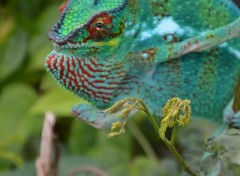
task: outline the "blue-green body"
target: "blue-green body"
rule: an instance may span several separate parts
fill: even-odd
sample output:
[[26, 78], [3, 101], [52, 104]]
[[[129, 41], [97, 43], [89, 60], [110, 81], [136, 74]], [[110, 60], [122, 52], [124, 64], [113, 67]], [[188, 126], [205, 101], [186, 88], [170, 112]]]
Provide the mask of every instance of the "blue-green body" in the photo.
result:
[[55, 42], [54, 51], [46, 58], [46, 66], [55, 79], [62, 85], [79, 96], [89, 101], [94, 106], [80, 105], [73, 108], [73, 114], [98, 128], [108, 127], [116, 118], [98, 112], [109, 107], [117, 101], [126, 97], [137, 97], [142, 99], [156, 116], [160, 116], [162, 107], [167, 100], [173, 97], [178, 97], [182, 99], [190, 99], [191, 101], [193, 115], [207, 118], [216, 121], [221, 121], [224, 108], [233, 97], [234, 92], [240, 72], [240, 28], [240, 9], [229, 0], [157, 0], [153, 1], [139, 0], [87, 0], [70, 0], [65, 4], [58, 23], [49, 34], [49, 38]]

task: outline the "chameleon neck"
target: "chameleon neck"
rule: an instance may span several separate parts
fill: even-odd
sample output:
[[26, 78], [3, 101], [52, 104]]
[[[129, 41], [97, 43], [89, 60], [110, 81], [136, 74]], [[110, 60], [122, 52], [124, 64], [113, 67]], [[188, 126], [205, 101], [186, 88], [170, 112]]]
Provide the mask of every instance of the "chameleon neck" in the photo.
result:
[[80, 58], [72, 56], [63, 55], [56, 52], [57, 51], [52, 51], [46, 59], [45, 65], [53, 77], [59, 84], [63, 86], [67, 89], [90, 102], [91, 102], [100, 107], [104, 107], [110, 102], [112, 98], [114, 93], [116, 92], [116, 88], [125, 90], [124, 85], [129, 83], [127, 82], [122, 82], [122, 80], [126, 74], [127, 71], [124, 67], [123, 62], [110, 62], [107, 64], [102, 64], [97, 57], [87, 58]]

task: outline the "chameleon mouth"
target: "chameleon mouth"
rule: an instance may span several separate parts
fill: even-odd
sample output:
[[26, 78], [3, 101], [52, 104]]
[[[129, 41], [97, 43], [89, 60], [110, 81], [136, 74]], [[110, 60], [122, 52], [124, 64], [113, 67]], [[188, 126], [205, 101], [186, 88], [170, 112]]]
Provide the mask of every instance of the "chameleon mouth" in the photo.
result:
[[53, 44], [54, 48], [54, 50], [60, 53], [62, 53], [59, 51], [68, 50], [72, 50], [76, 49], [81, 50], [81, 51], [86, 50], [90, 47], [89, 44], [83, 43], [72, 43], [68, 42], [64, 44], [59, 44], [54, 42]]
[[53, 45], [55, 53], [55, 54], [60, 55], [65, 57], [74, 58], [72, 57], [77, 58], [77, 57], [82, 58], [95, 57], [94, 55], [99, 51], [98, 47], [93, 44], [81, 43], [70, 43], [70, 42], [63, 45], [58, 44], [54, 42]]
[[62, 47], [67, 48], [78, 48], [82, 46], [84, 44], [76, 43], [72, 43], [68, 42], [68, 43], [62, 45], [60, 44], [54, 43], [53, 46], [54, 44], [54, 48], [64, 48]]

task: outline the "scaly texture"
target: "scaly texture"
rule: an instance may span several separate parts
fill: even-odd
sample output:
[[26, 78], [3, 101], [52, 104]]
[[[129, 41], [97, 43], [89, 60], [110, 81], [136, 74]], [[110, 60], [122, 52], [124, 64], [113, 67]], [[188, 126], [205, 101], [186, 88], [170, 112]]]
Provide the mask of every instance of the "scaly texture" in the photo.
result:
[[68, 0], [59, 8], [60, 14], [59, 20], [49, 33], [49, 38], [54, 44], [54, 49], [46, 58], [46, 67], [59, 84], [90, 102], [93, 106], [81, 105], [75, 106], [72, 111], [74, 115], [99, 128], [106, 128], [117, 119], [107, 114], [100, 113], [100, 111], [110, 106], [115, 102], [126, 97], [135, 97], [143, 99], [150, 109], [156, 116], [160, 116], [160, 109], [167, 100], [175, 96], [192, 101], [193, 115], [203, 117], [221, 122], [223, 110], [233, 96], [234, 89], [237, 83], [237, 79], [240, 74], [240, 29], [240, 9], [229, 0], [110, 0]]

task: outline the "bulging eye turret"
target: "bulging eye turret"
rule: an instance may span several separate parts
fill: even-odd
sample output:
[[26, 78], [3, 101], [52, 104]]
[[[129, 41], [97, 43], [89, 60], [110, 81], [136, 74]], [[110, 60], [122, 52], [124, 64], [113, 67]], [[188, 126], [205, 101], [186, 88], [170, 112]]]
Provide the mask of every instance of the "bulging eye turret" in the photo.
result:
[[87, 26], [87, 30], [89, 33], [91, 39], [95, 41], [101, 41], [105, 39], [109, 36], [110, 33], [112, 28], [112, 18], [109, 14], [105, 13], [103, 14], [102, 14], [93, 18], [89, 23]]

